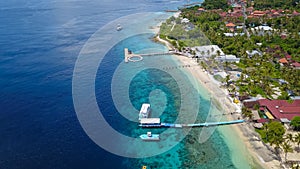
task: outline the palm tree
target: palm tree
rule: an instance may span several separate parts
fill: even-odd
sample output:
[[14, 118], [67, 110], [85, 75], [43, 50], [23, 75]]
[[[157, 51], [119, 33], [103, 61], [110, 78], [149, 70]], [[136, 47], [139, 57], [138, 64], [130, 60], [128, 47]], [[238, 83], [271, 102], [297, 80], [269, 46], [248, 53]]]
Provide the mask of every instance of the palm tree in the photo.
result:
[[230, 76], [228, 74], [225, 79], [226, 84], [227, 88], [229, 86]]
[[288, 151], [289, 152], [293, 152], [292, 146], [287, 142], [283, 142], [282, 146], [281, 144], [283, 150], [285, 154], [285, 161], [287, 161], [287, 158], [286, 160], [287, 156]]
[[300, 133], [297, 133], [294, 138], [294, 140], [297, 144], [298, 148], [298, 153], [300, 149], [299, 150], [300, 140]]
[[219, 51], [221, 50], [217, 50], [217, 56], [219, 57], [221, 52]]
[[282, 145], [282, 140], [274, 138], [274, 136], [272, 136], [270, 140], [271, 141], [269, 141], [271, 146], [275, 145], [274, 149], [275, 148], [276, 155], [279, 157], [280, 161], [283, 160], [281, 159], [279, 153], [280, 155], [280, 148], [281, 150], [280, 146]]
[[294, 142], [294, 138], [292, 134], [290, 133], [289, 133], [285, 136], [285, 140], [287, 140], [289, 142]]
[[205, 53], [206, 52], [202, 51], [201, 52], [202, 57], [204, 57]]
[[250, 120], [253, 118], [253, 114], [248, 108], [244, 107], [242, 107], [242, 114]]
[[210, 56], [210, 50], [207, 50], [207, 55]]

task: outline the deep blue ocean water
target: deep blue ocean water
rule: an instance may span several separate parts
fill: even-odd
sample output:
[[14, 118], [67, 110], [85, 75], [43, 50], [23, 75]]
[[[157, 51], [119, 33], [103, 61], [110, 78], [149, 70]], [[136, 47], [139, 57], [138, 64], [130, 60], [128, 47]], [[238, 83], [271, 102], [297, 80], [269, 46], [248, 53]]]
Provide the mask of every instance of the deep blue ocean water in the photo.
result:
[[[144, 159], [133, 159], [116, 156], [100, 148], [86, 135], [79, 123], [74, 110], [72, 98], [72, 78], [74, 66], [78, 55], [84, 44], [94, 32], [109, 22], [125, 15], [141, 12], [154, 12], [169, 9], [175, 9], [185, 1], [174, 1], [128, 0], [124, 1], [110, 0], [67, 0], [59, 1], [51, 0], [47, 1], [31, 0], [0, 1], [0, 133], [0, 168], [28, 168], [32, 169], [39, 168], [79, 168], [138, 168], [143, 164], [159, 168], [181, 168], [194, 165], [194, 168], [211, 168], [216, 165], [228, 168], [233, 167], [227, 147], [223, 145], [222, 139], [216, 133], [212, 138], [218, 142], [208, 142], [202, 145], [200, 155], [200, 161], [195, 166], [190, 160], [194, 157], [189, 157], [188, 151], [184, 149], [184, 144], [192, 140], [191, 136], [173, 149], [160, 156]], [[168, 111], [176, 111], [176, 102], [173, 95], [176, 90], [170, 91], [162, 85], [148, 85], [149, 89], [137, 90], [150, 81], [139, 81], [146, 77], [156, 79], [160, 76], [169, 77], [161, 72], [155, 70], [151, 72], [140, 72], [130, 87], [132, 104], [137, 110], [142, 102], [147, 102], [147, 96], [151, 90], [156, 89], [163, 90], [171, 95], [166, 96], [169, 106]], [[108, 112], [116, 112], [115, 108], [111, 105], [112, 101], [108, 90], [111, 78], [106, 77], [113, 73], [115, 68], [123, 58], [119, 57], [108, 65], [102, 65], [101, 70], [105, 72], [104, 77], [99, 74], [96, 83], [96, 90], [97, 98], [108, 98], [99, 104], [100, 108]], [[107, 121], [112, 123], [114, 128], [127, 135], [138, 135], [140, 131], [134, 127], [123, 129], [122, 125], [135, 124], [125, 120], [118, 120], [123, 118], [116, 113], [112, 116], [107, 116]], [[113, 55], [120, 54], [123, 48], [122, 43], [131, 43], [128, 41], [142, 41], [154, 48], [163, 48], [163, 45], [152, 43], [150, 35], [144, 35], [126, 40], [107, 54], [108, 58]], [[172, 122], [169, 117], [161, 116], [165, 121]], [[167, 164], [162, 161], [164, 158], [172, 161]], [[180, 154], [180, 159], [187, 159], [179, 162], [178, 156], [173, 154]], [[135, 48], [135, 50], [141, 50], [142, 45]]]

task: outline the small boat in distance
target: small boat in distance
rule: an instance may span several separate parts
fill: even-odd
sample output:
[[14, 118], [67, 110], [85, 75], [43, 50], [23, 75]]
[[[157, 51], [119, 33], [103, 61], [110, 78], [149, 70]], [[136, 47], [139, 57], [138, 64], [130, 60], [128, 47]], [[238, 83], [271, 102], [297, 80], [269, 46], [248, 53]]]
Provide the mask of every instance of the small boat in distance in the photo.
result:
[[117, 31], [121, 31], [123, 29], [121, 25], [119, 24], [118, 24], [116, 29]]
[[147, 132], [147, 134], [144, 134], [140, 135], [140, 138], [144, 141], [159, 141], [160, 139], [159, 134], [152, 134], [151, 132]]

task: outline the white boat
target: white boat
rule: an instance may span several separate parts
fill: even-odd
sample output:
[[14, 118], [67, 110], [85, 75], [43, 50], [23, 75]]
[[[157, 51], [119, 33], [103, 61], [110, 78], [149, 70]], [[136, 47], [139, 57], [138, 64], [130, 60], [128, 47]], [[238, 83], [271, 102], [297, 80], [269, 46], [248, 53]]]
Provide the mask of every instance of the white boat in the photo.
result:
[[160, 139], [159, 134], [152, 134], [151, 132], [147, 132], [147, 134], [144, 134], [140, 135], [140, 138], [144, 141], [159, 141]]
[[141, 108], [141, 109], [139, 113], [139, 120], [141, 120], [143, 118], [148, 118], [150, 113], [150, 104], [144, 103]]
[[118, 24], [116, 29], [117, 31], [121, 31], [123, 29], [120, 24]]

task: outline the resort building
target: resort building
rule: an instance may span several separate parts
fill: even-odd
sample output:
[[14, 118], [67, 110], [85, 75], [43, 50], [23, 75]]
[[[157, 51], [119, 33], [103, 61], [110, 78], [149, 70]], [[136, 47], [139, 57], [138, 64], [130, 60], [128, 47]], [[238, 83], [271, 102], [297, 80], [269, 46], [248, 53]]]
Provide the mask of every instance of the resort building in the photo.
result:
[[244, 103], [243, 103], [245, 107], [251, 108], [255, 107], [253, 106], [258, 104], [260, 113], [264, 115], [267, 119], [280, 121], [283, 122], [287, 122], [291, 120], [294, 116], [300, 116], [300, 100], [293, 100], [290, 104], [288, 101], [284, 100], [272, 100], [264, 99], [260, 99], [258, 100], [254, 100], [244, 101]]
[[295, 100], [291, 103], [285, 100], [275, 100], [261, 99], [263, 100], [259, 100], [258, 102], [260, 106], [260, 110], [264, 112], [266, 116], [270, 119], [286, 119], [290, 120], [295, 116], [300, 116], [300, 100]]

